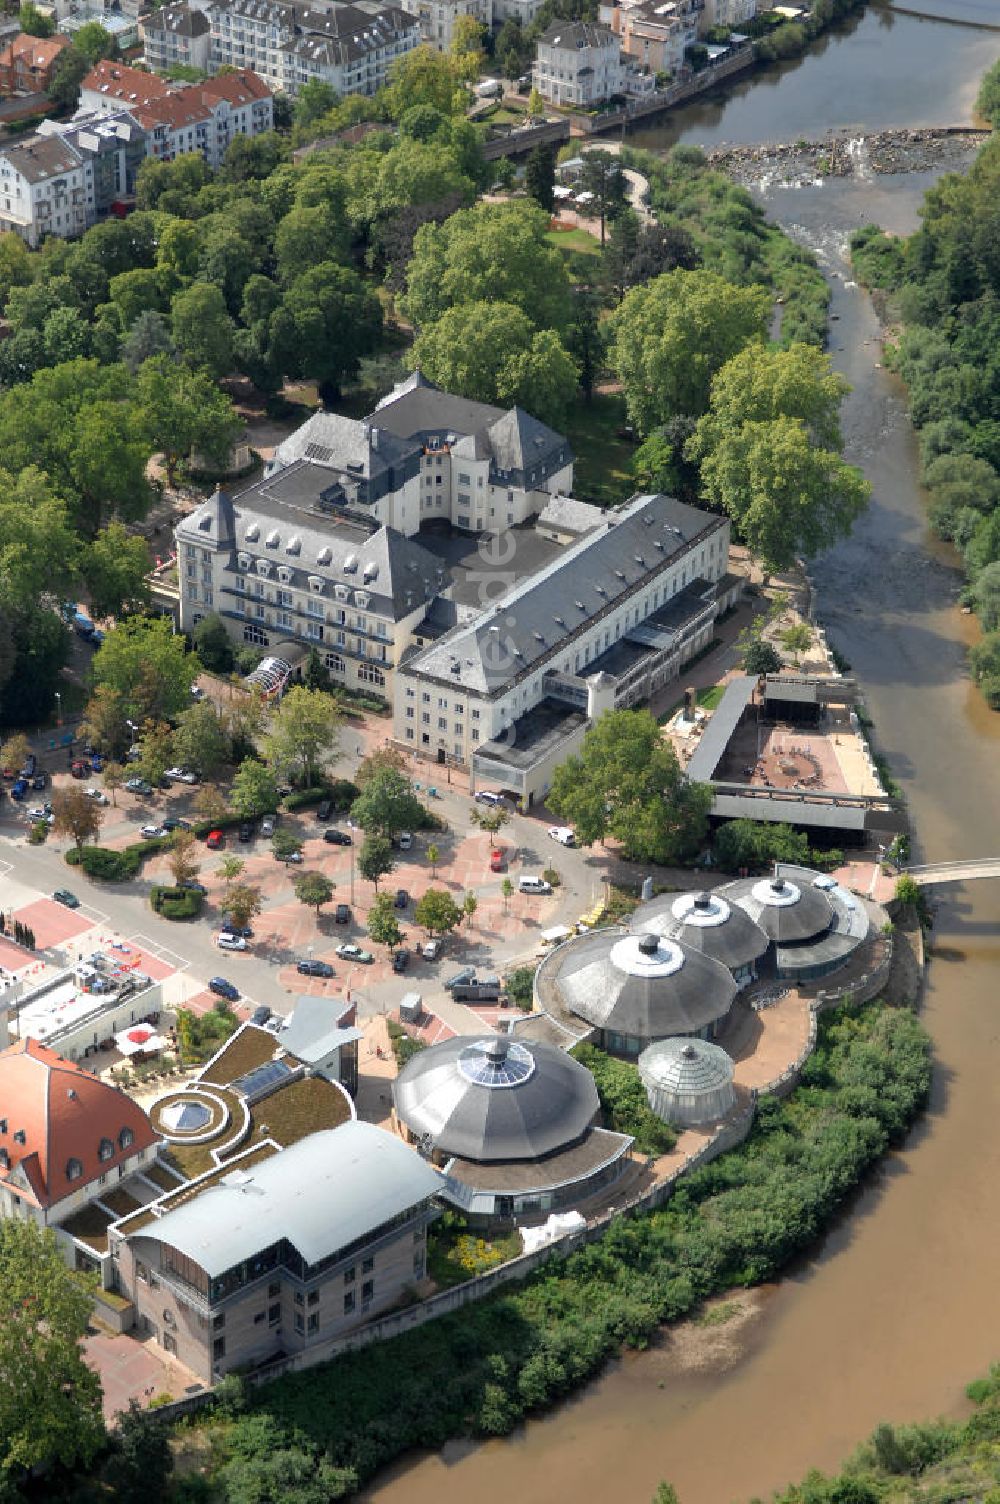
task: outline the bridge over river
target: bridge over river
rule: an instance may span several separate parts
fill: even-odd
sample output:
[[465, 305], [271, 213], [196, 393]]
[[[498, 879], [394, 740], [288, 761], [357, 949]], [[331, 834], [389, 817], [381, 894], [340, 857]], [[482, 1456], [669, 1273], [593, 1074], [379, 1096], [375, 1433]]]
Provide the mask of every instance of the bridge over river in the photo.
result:
[[929, 886], [957, 882], [963, 882], [983, 878], [1000, 878], [1000, 857], [920, 865], [905, 869], [903, 874], [920, 886]]

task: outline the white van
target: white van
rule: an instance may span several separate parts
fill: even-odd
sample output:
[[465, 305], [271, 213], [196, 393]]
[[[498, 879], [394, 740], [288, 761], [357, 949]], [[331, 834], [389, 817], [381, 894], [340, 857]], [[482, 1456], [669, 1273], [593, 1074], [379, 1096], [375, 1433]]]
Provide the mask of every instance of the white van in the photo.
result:
[[518, 885], [520, 893], [540, 895], [552, 894], [552, 885], [538, 875], [524, 875], [519, 878]]
[[564, 925], [558, 925], [542, 931], [539, 937], [540, 948], [549, 949], [561, 944], [572, 937], [576, 931]]
[[547, 833], [549, 837], [566, 847], [573, 847], [575, 844], [575, 835], [573, 829], [569, 827], [564, 827], [554, 826], [549, 828]]

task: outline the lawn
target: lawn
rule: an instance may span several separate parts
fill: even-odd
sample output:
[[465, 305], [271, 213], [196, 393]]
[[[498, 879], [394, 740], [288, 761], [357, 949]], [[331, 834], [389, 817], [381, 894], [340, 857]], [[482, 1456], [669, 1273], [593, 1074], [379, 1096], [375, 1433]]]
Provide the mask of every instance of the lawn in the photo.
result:
[[562, 427], [572, 446], [575, 458], [573, 494], [578, 499], [604, 506], [615, 504], [627, 498], [636, 488], [630, 469], [635, 447], [631, 441], [617, 436], [628, 422], [624, 398], [619, 394], [603, 394], [597, 393], [590, 404], [581, 401], [576, 404]]
[[543, 238], [550, 244], [563, 251], [594, 256], [600, 256], [601, 248], [599, 239], [583, 229], [575, 228], [568, 230], [549, 230]]

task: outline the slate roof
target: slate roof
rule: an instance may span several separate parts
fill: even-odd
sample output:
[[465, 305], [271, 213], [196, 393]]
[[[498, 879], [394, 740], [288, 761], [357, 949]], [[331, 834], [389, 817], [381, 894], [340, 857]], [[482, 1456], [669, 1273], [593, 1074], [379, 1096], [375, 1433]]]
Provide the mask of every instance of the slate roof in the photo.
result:
[[560, 552], [546, 567], [517, 586], [470, 624], [461, 626], [409, 658], [407, 671], [488, 695], [506, 689], [512, 678], [564, 650], [568, 639], [633, 589], [648, 580], [707, 531], [723, 524], [717, 517], [664, 495], [638, 496], [621, 509], [606, 513], [604, 529], [592, 532]]
[[39, 135], [33, 135], [25, 140], [4, 146], [1, 153], [10, 163], [12, 167], [30, 184], [40, 183], [74, 170], [82, 165], [83, 157], [72, 145], [57, 137], [46, 137]]
[[538, 40], [541, 45], [576, 50], [591, 48], [603, 49], [617, 44], [618, 40], [608, 28], [602, 25], [590, 22], [571, 22], [556, 20], [542, 33]]
[[273, 464], [275, 468], [287, 466], [300, 459], [307, 459], [317, 464], [369, 480], [419, 455], [419, 443], [400, 438], [394, 433], [368, 421], [358, 420], [327, 412], [317, 412], [284, 440], [276, 449]]
[[209, 19], [203, 11], [193, 9], [187, 4], [180, 3], [162, 6], [159, 10], [148, 13], [143, 20], [143, 28], [146, 33], [168, 33], [195, 38], [205, 35], [211, 30]]
[[329, 9], [297, 8], [296, 22], [302, 33], [286, 41], [281, 50], [337, 64], [346, 64], [365, 57], [372, 52], [394, 44], [401, 35], [419, 29], [419, 22], [398, 8], [390, 7], [368, 13], [352, 5], [338, 5]]
[[554, 530], [582, 534], [592, 530], [606, 520], [606, 515], [603, 509], [592, 504], [583, 502], [569, 496], [557, 495], [552, 497], [538, 516], [537, 525], [541, 527], [550, 527]]

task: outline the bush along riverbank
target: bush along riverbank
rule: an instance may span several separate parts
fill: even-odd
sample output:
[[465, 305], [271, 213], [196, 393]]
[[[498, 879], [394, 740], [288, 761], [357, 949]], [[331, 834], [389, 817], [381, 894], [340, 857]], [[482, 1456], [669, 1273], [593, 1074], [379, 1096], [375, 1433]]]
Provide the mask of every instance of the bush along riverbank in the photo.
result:
[[[995, 230], [995, 204], [1000, 185], [1000, 139], [988, 138], [968, 173], [947, 175], [925, 194], [921, 228], [907, 240], [887, 236], [875, 226], [864, 227], [852, 236], [852, 261], [857, 277], [878, 296], [884, 318], [895, 334], [886, 341], [886, 360], [900, 373], [909, 390], [912, 420], [919, 433], [923, 478], [930, 492], [929, 518], [938, 535], [954, 543], [968, 578], [962, 601], [978, 615], [984, 636], [970, 651], [970, 668], [990, 706], [1000, 710], [1000, 299], [1000, 261]], [[1000, 117], [1000, 68], [998, 64], [984, 78], [976, 111], [995, 121]]]
[[225, 1501], [249, 1497], [232, 1487], [251, 1470], [270, 1477], [280, 1462], [288, 1479], [304, 1468], [322, 1469], [329, 1499], [345, 1496], [408, 1448], [437, 1447], [456, 1436], [508, 1434], [525, 1415], [554, 1403], [581, 1385], [624, 1346], [645, 1347], [663, 1323], [689, 1315], [704, 1298], [729, 1288], [768, 1280], [814, 1242], [848, 1195], [892, 1143], [899, 1141], [925, 1101], [930, 1081], [929, 1040], [912, 1011], [874, 1004], [856, 1012], [838, 1008], [821, 1017], [818, 1044], [797, 1090], [786, 1100], [763, 1099], [755, 1127], [744, 1144], [684, 1179], [664, 1209], [616, 1222], [602, 1238], [562, 1261], [555, 1259], [521, 1285], [387, 1342], [346, 1354], [329, 1365], [277, 1380], [250, 1394], [243, 1414], [216, 1413], [197, 1425], [200, 1446], [211, 1443], [206, 1470]]

